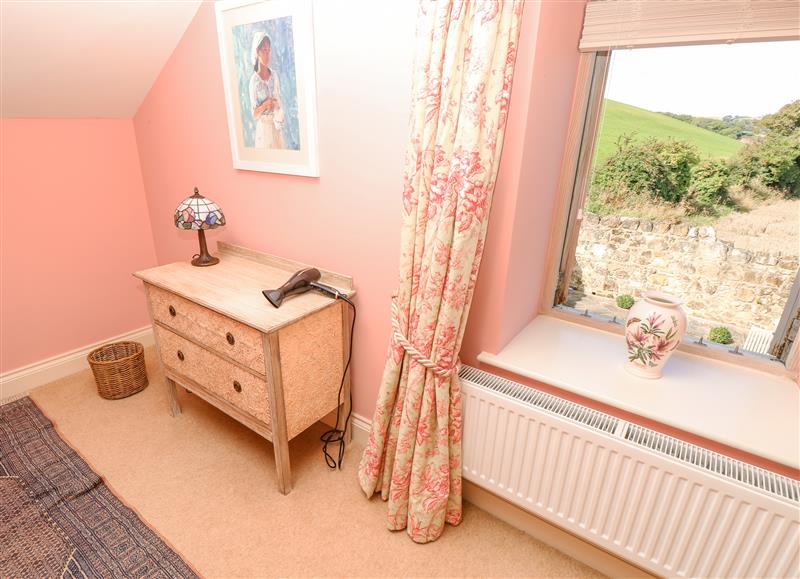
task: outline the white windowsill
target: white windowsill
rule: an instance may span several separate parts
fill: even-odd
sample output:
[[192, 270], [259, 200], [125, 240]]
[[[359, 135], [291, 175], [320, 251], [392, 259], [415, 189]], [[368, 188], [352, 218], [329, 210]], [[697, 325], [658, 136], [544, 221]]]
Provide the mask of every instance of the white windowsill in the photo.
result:
[[623, 367], [626, 357], [624, 337], [545, 315], [539, 315], [497, 354], [482, 352], [478, 357], [479, 361], [577, 394], [794, 468], [800, 468], [800, 389], [793, 380], [716, 360], [676, 351], [668, 362], [660, 380], [648, 380], [631, 375]]

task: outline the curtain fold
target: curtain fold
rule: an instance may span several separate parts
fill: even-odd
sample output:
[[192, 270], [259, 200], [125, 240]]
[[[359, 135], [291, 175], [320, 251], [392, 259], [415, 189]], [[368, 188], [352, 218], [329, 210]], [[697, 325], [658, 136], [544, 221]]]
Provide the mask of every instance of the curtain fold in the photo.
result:
[[424, 543], [440, 537], [446, 523], [457, 525], [461, 520], [461, 399], [457, 356], [460, 349], [481, 258], [505, 128], [523, 4], [522, 0], [421, 0], [418, 13], [409, 142], [406, 153], [403, 191], [400, 278], [392, 309], [393, 332], [368, 443], [359, 466], [359, 481], [368, 498], [378, 492], [388, 503], [388, 529], [405, 529], [415, 542]]

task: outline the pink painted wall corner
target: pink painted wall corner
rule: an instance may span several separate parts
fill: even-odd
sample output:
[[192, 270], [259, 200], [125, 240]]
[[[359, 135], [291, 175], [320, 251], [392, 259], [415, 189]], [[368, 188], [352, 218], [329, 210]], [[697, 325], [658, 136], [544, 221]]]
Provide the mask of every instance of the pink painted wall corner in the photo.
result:
[[0, 372], [7, 372], [149, 324], [143, 291], [130, 272], [154, 265], [156, 259], [131, 119], [1, 119], [2, 163], [0, 190], [2, 200], [1, 253], [0, 341], [2, 345]]

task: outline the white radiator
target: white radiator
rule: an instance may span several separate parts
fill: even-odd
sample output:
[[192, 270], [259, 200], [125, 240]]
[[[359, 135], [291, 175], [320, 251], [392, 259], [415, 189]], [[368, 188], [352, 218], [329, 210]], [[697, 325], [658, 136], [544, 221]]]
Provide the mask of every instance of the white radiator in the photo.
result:
[[463, 468], [464, 478], [596, 545], [656, 575], [674, 577], [800, 577], [800, 481], [782, 476], [465, 365], [461, 371], [464, 407]]
[[752, 326], [749, 331], [744, 344], [743, 349], [748, 351], [766, 355], [768, 353], [774, 337], [773, 332], [754, 326]]

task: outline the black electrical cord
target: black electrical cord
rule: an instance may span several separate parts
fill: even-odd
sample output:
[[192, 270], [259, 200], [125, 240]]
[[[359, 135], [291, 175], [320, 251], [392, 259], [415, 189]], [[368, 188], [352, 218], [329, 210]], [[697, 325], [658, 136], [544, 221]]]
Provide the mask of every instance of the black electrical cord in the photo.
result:
[[[356, 308], [352, 301], [344, 295], [340, 293], [336, 296], [348, 303], [352, 309], [353, 315], [350, 331], [350, 338], [349, 351], [347, 361], [343, 371], [337, 398], [337, 409], [335, 427], [325, 432], [319, 439], [324, 443], [322, 449], [327, 466], [332, 469], [341, 468], [345, 447], [345, 435], [352, 412], [352, 391], [349, 392], [349, 401], [348, 412], [344, 421], [344, 425], [342, 429], [338, 429], [340, 418], [342, 392], [352, 357], [354, 328], [356, 319]], [[329, 453], [328, 445], [332, 443], [339, 443], [338, 461]]]

